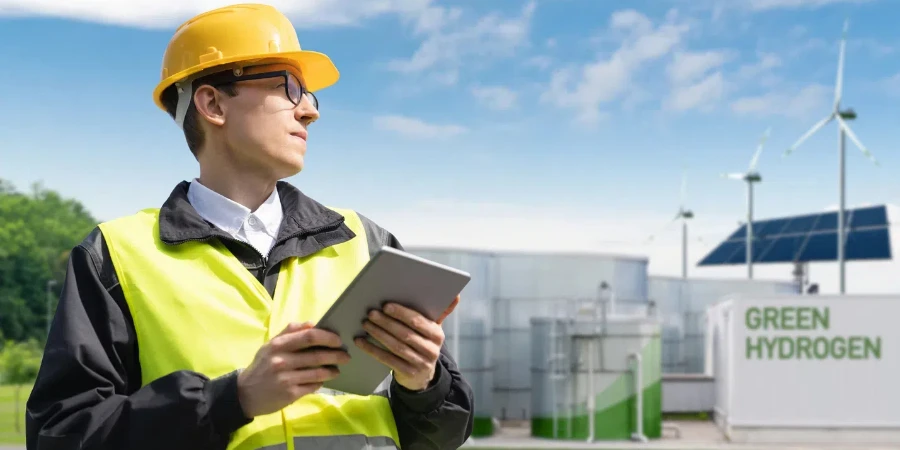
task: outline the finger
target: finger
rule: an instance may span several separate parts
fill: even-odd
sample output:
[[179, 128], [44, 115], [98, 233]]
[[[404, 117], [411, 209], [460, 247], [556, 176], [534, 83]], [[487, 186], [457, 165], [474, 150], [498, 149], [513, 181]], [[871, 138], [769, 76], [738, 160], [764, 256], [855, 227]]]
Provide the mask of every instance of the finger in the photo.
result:
[[385, 331], [392, 337], [400, 342], [412, 347], [418, 353], [426, 358], [437, 358], [439, 350], [439, 342], [442, 343], [443, 333], [440, 329], [440, 338], [436, 341], [432, 341], [423, 336], [400, 321], [391, 318], [377, 311], [373, 311], [370, 315], [372, 323]]
[[299, 331], [306, 329], [312, 328], [313, 324], [310, 322], [302, 322], [304, 323], [296, 322], [291, 322], [276, 336], [280, 336]]
[[271, 363], [273, 368], [285, 371], [324, 366], [335, 366], [345, 364], [351, 359], [347, 352], [340, 350], [322, 350], [306, 350], [298, 352], [291, 352], [279, 353], [272, 357]]
[[276, 353], [297, 351], [312, 347], [342, 348], [342, 343], [338, 335], [330, 331], [314, 328], [309, 328], [275, 337], [272, 341], [272, 345]]
[[440, 326], [446, 318], [454, 311], [460, 300], [460, 295], [457, 295], [451, 304], [442, 314], [435, 322]]
[[[392, 353], [413, 365], [418, 366], [428, 365], [426, 359], [432, 358], [432, 354], [437, 352], [427, 347], [427, 342], [420, 336], [416, 336], [417, 344], [410, 345], [410, 342], [399, 335], [394, 334], [375, 324], [367, 321], [363, 324], [363, 328], [374, 338]], [[415, 333], [407, 329], [407, 335], [415, 335]], [[413, 347], [426, 347], [423, 349]]]
[[417, 312], [411, 309], [395, 303], [388, 303], [384, 309], [385, 314], [403, 323], [425, 337], [425, 338], [434, 342], [440, 342], [443, 338], [443, 331], [439, 325]]
[[358, 338], [354, 340], [358, 347], [365, 352], [386, 366], [397, 372], [405, 374], [412, 374], [415, 372], [412, 366], [407, 362], [395, 355], [374, 345], [363, 338]]
[[331, 380], [335, 378], [340, 374], [340, 370], [335, 367], [318, 367], [299, 370], [294, 370], [282, 372], [278, 376], [278, 381], [284, 386], [293, 386], [315, 384], [323, 383]]

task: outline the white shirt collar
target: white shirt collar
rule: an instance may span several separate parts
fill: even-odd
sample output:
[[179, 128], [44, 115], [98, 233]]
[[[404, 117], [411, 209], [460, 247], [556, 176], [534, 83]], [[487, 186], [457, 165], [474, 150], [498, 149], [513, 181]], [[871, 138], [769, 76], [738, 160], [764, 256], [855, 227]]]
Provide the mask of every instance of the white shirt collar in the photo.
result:
[[237, 235], [245, 222], [252, 213], [264, 226], [266, 233], [274, 239], [277, 235], [283, 216], [283, 211], [277, 189], [273, 189], [272, 193], [256, 211], [251, 211], [246, 207], [227, 198], [201, 184], [198, 179], [194, 179], [190, 184], [187, 194], [189, 202], [203, 218], [231, 235]]

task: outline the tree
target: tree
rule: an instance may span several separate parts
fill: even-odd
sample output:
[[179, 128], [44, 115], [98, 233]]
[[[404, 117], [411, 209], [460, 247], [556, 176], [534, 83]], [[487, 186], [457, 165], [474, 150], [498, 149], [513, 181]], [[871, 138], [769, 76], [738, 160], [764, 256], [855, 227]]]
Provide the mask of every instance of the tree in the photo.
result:
[[[48, 311], [47, 285], [49, 280], [55, 280], [57, 288], [63, 279], [69, 251], [83, 239], [98, 222], [78, 201], [64, 198], [59, 194], [36, 183], [28, 194], [17, 192], [11, 183], [0, 179], [0, 312], [0, 334], [15, 341], [23, 341], [32, 338], [42, 340], [45, 335], [45, 317]], [[55, 297], [50, 304], [50, 311], [55, 310]], [[58, 295], [58, 290], [53, 290], [51, 297]]]
[[21, 390], [24, 385], [32, 384], [37, 377], [42, 355], [40, 343], [33, 339], [26, 342], [17, 342], [7, 341], [0, 352], [0, 380], [5, 384], [14, 385], [14, 417], [15, 431], [21, 433], [20, 420], [23, 414], [20, 408]]

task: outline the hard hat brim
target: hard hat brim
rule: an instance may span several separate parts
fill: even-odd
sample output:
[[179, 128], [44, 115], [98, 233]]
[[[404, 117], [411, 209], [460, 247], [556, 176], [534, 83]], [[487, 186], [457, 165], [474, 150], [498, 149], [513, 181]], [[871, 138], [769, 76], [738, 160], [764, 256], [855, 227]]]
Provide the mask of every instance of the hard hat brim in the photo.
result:
[[340, 75], [337, 68], [328, 56], [319, 52], [303, 50], [294, 52], [270, 53], [249, 56], [243, 55], [231, 58], [218, 59], [194, 66], [187, 70], [171, 75], [160, 82], [154, 90], [154, 102], [162, 110], [166, 110], [162, 102], [162, 94], [168, 87], [181, 80], [220, 66], [232, 66], [257, 64], [282, 63], [295, 66], [300, 70], [307, 88], [313, 92], [329, 87], [337, 82]]

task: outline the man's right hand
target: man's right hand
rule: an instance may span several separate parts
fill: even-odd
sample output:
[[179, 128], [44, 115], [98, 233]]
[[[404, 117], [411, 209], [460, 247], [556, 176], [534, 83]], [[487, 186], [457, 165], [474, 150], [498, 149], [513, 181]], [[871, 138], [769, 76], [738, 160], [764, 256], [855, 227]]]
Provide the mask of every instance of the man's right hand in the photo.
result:
[[246, 416], [250, 418], [279, 411], [303, 396], [316, 391], [327, 381], [337, 377], [339, 373], [337, 366], [349, 362], [349, 354], [341, 349], [342, 344], [338, 335], [328, 331], [314, 328], [311, 323], [297, 324], [293, 323], [287, 326], [282, 332], [260, 348], [256, 354], [251, 365], [241, 372], [238, 377], [238, 394], [240, 403]]

